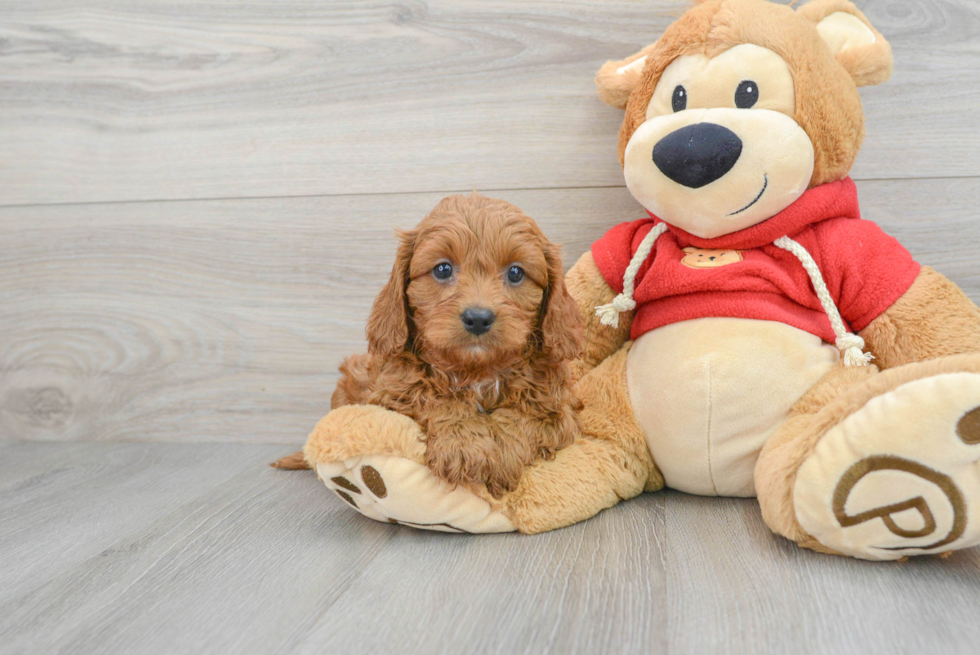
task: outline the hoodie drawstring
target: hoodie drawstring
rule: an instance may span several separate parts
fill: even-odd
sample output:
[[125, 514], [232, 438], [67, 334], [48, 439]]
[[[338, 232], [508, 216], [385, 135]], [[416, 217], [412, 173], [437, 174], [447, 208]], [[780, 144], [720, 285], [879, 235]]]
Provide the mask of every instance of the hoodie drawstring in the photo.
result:
[[866, 343], [861, 337], [848, 331], [834, 302], [828, 290], [822, 275], [815, 261], [807, 250], [800, 244], [786, 236], [774, 240], [774, 245], [791, 253], [798, 259], [808, 274], [815, 291], [823, 309], [829, 319], [836, 338], [835, 344], [842, 352], [845, 366], [866, 366], [874, 357], [869, 353], [862, 352]]
[[619, 326], [619, 314], [634, 309], [636, 304], [633, 298], [635, 279], [640, 268], [649, 255], [657, 238], [667, 231], [667, 224], [662, 222], [653, 227], [640, 243], [637, 251], [632, 257], [624, 275], [623, 292], [616, 296], [611, 303], [596, 307], [596, 314], [600, 319], [600, 323], [615, 328]]
[[[807, 273], [821, 305], [830, 322], [836, 338], [835, 345], [842, 353], [845, 366], [866, 366], [874, 358], [872, 354], [864, 352], [865, 342], [861, 337], [848, 331], [826, 285], [825, 281], [815, 261], [807, 250], [801, 245], [787, 236], [783, 236], [773, 242], [774, 245], [793, 254], [800, 262]], [[623, 292], [617, 295], [611, 303], [596, 307], [596, 313], [602, 324], [615, 328], [619, 326], [619, 314], [635, 309], [636, 303], [633, 298], [636, 276], [640, 268], [649, 256], [656, 241], [668, 228], [666, 223], [661, 222], [653, 227], [649, 233], [644, 237], [626, 269], [623, 280]]]

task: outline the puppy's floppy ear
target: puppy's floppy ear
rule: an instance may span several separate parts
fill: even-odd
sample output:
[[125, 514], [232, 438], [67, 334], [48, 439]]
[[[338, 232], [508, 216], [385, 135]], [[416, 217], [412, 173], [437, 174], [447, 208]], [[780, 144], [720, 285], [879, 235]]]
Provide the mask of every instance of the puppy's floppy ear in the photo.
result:
[[548, 287], [545, 292], [544, 313], [541, 323], [543, 347], [550, 352], [551, 358], [557, 361], [577, 358], [584, 347], [584, 336], [583, 319], [576, 303], [567, 290], [564, 280], [564, 273], [558, 245], [547, 243], [543, 246], [548, 269]]
[[407, 296], [406, 292], [409, 276], [409, 267], [413, 255], [417, 233], [413, 231], [398, 231], [399, 244], [389, 280], [375, 300], [367, 324], [368, 351], [373, 355], [391, 357], [405, 350], [410, 334]]
[[847, 0], [812, 0], [798, 8], [799, 14], [815, 24], [821, 38], [825, 41], [838, 62], [848, 71], [857, 86], [875, 85], [887, 81], [892, 74], [893, 58], [890, 45], [856, 6]]

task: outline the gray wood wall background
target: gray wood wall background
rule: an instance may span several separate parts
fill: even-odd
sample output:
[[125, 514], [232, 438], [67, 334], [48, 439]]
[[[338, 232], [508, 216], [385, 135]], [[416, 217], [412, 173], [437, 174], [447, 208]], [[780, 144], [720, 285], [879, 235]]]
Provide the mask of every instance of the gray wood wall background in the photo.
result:
[[[686, 6], [686, 0], [250, 0], [0, 0], [0, 653], [638, 653], [977, 653], [980, 548], [898, 564], [874, 564], [808, 552], [768, 532], [755, 500], [701, 498], [668, 491], [641, 496], [567, 529], [539, 535], [450, 536], [368, 521], [326, 491], [312, 474], [271, 470], [265, 463], [292, 451], [327, 410], [341, 357], [364, 347], [363, 322], [393, 260], [392, 227], [412, 227], [443, 195], [475, 189], [518, 203], [564, 248], [568, 265], [612, 224], [644, 215], [625, 189], [615, 152], [620, 113], [599, 103], [591, 80], [600, 64], [648, 45]], [[980, 6], [977, 0], [857, 0], [894, 47], [897, 68], [889, 84], [864, 90], [868, 137], [855, 169], [864, 213], [980, 300]]]
[[[392, 227], [413, 225], [444, 195], [474, 189], [518, 203], [564, 246], [567, 266], [612, 224], [643, 215], [625, 189], [614, 149], [621, 113], [599, 103], [592, 78], [602, 61], [627, 55], [650, 42], [687, 6], [682, 0], [555, 1], [447, 0], [386, 2], [134, 0], [130, 1], [0, 0], [0, 437], [35, 440], [299, 443], [327, 408], [340, 358], [363, 347], [363, 322], [393, 260]], [[865, 215], [902, 240], [921, 261], [943, 270], [980, 301], [980, 9], [976, 0], [864, 0], [858, 3], [893, 45], [896, 63], [892, 81], [863, 91], [869, 133], [855, 170]]]

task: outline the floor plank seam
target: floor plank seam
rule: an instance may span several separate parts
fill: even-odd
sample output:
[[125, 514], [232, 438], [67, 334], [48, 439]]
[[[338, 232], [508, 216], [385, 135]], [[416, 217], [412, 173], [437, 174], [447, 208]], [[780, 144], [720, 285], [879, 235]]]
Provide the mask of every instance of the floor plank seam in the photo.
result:
[[[41, 203], [11, 204], [0, 204], [0, 211], [17, 209], [109, 205], [183, 203], [194, 203], [244, 201], [291, 200], [325, 198], [359, 198], [379, 196], [407, 196], [437, 194], [449, 195], [470, 193], [473, 189], [431, 189], [407, 191], [382, 191], [359, 193], [287, 194], [281, 195], [237, 196], [223, 196], [188, 198], [163, 198]], [[488, 193], [533, 192], [617, 189], [626, 189], [625, 183], [608, 185], [553, 186], [545, 187], [484, 187], [477, 189], [480, 193]], [[980, 175], [958, 175], [952, 176], [878, 177], [854, 177], [854, 182], [900, 182], [939, 181], [943, 180], [956, 181], [980, 179]]]

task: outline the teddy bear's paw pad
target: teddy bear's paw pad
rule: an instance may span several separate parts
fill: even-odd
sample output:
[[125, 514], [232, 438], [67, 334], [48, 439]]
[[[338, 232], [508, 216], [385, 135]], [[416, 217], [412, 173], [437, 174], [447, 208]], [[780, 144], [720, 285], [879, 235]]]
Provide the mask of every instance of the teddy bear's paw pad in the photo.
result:
[[319, 463], [316, 468], [318, 475], [325, 485], [348, 504], [368, 518], [378, 521], [437, 531], [461, 533], [485, 533], [514, 531], [515, 527], [504, 514], [493, 509], [488, 502], [464, 488], [454, 489], [431, 473], [427, 467], [407, 458], [388, 455], [369, 455], [350, 459], [343, 462]]
[[795, 511], [801, 527], [823, 545], [838, 552], [865, 559], [890, 560], [912, 555], [936, 554], [980, 544], [980, 374], [956, 373], [915, 380], [874, 399], [826, 433], [798, 471], [794, 492]]

